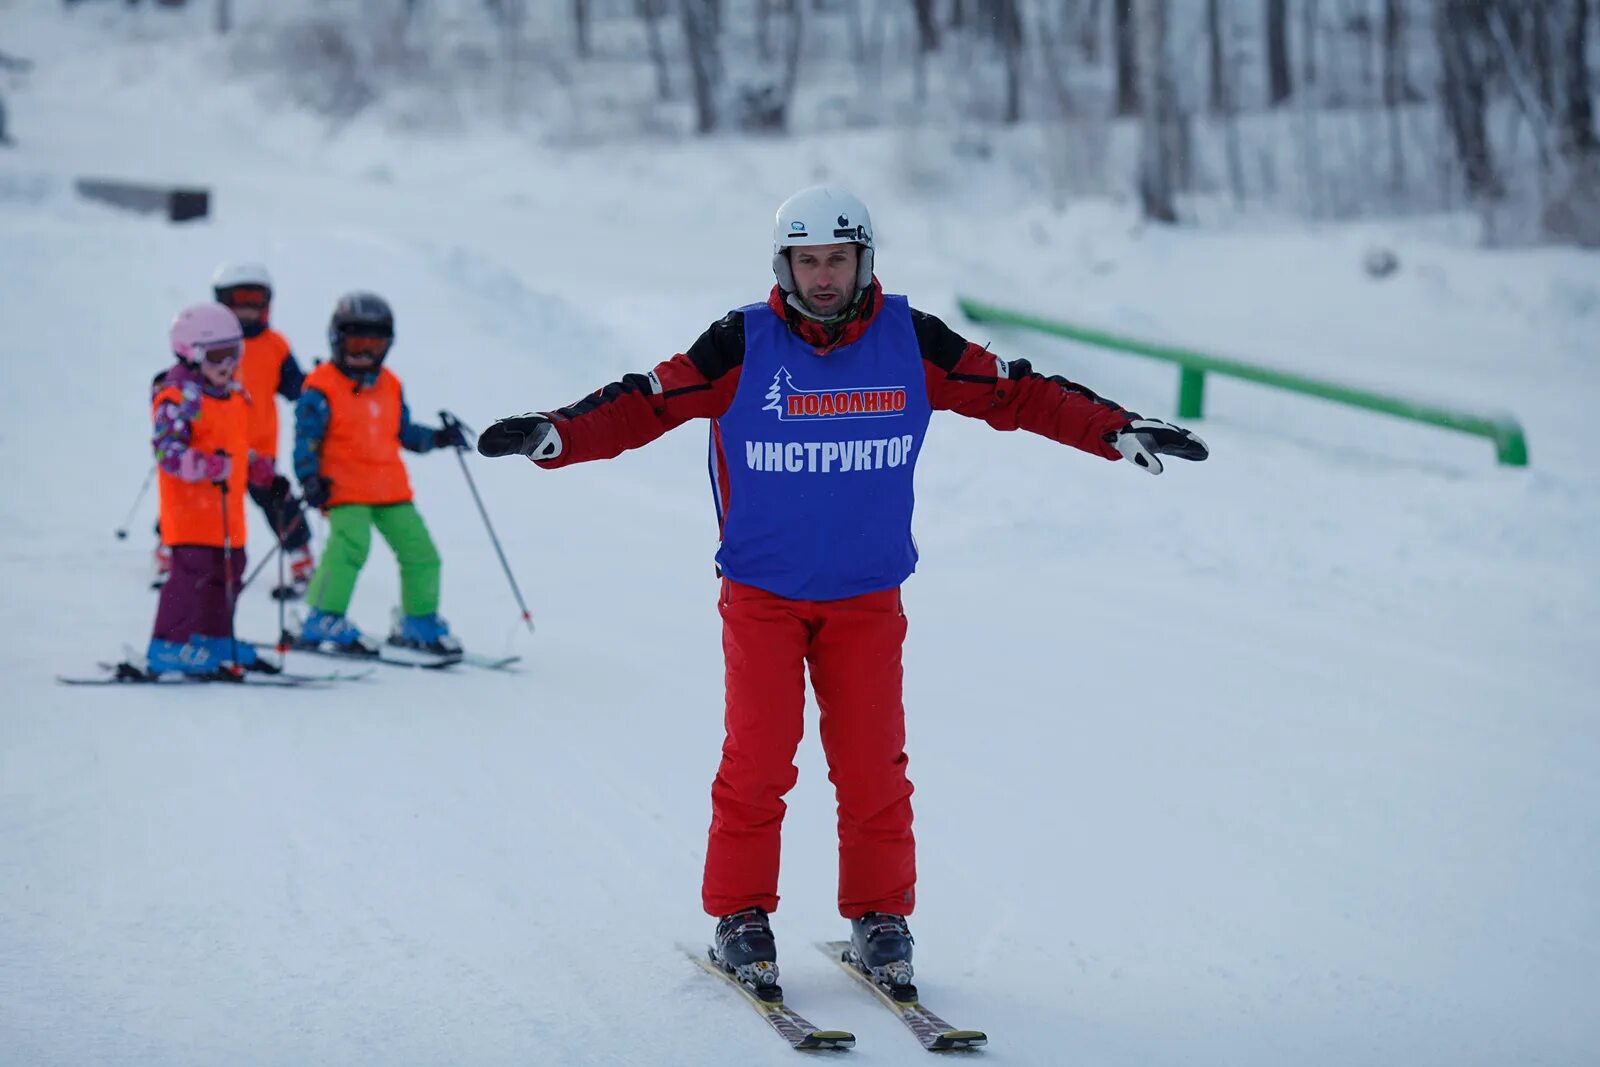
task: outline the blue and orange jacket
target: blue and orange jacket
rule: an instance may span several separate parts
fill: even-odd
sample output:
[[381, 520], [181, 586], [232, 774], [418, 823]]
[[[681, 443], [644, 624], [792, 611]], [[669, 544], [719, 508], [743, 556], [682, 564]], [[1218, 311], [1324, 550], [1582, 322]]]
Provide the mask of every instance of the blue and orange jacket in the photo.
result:
[[319, 365], [308, 375], [296, 409], [294, 468], [297, 479], [303, 483], [314, 474], [330, 480], [332, 488], [327, 508], [349, 503], [377, 506], [409, 502], [413, 495], [400, 450], [425, 453], [434, 449], [436, 429], [411, 422], [400, 379], [384, 367], [353, 378], [330, 361]]

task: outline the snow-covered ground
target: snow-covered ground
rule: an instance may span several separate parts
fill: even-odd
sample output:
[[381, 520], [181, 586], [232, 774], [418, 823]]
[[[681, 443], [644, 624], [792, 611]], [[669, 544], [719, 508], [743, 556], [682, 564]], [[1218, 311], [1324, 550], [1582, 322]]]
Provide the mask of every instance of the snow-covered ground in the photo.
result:
[[[1020, 1064], [1582, 1064], [1600, 1047], [1592, 990], [1600, 959], [1600, 537], [1600, 485], [1586, 448], [1600, 389], [1600, 257], [1563, 251], [1477, 252], [1447, 224], [1193, 232], [1140, 230], [1116, 204], [1039, 208], [1000, 175], [968, 163], [939, 196], [913, 190], [892, 135], [554, 151], [492, 135], [400, 140], [359, 121], [335, 136], [216, 77], [218, 51], [161, 37], [129, 45], [38, 5], [0, 2], [0, 26], [20, 27], [38, 67], [10, 97], [19, 146], [0, 155], [0, 562], [9, 610], [0, 637], [0, 1064], [783, 1064], [794, 1056], [676, 947], [708, 936], [697, 893], [722, 718], [704, 427], [686, 427], [618, 461], [547, 474], [519, 462], [468, 459], [540, 628], [527, 636], [454, 458], [410, 458], [420, 506], [445, 555], [445, 615], [475, 649], [521, 653], [522, 673], [378, 678], [329, 692], [75, 690], [52, 681], [147, 637], [148, 501], [125, 543], [113, 538], [148, 467], [146, 382], [165, 359], [165, 325], [224, 258], [262, 257], [280, 279], [274, 319], [309, 365], [339, 292], [372, 287], [396, 304], [400, 338], [391, 360], [419, 416], [445, 406], [471, 423], [563, 402], [680, 350], [726, 309], [765, 294], [770, 210], [793, 188], [823, 177], [853, 185], [875, 211], [883, 281], [967, 333], [1154, 416], [1172, 415], [1172, 368], [960, 321], [958, 292], [1522, 419], [1533, 465], [1499, 469], [1486, 441], [1224, 380], [1209, 383], [1208, 464], [1175, 464], [1160, 480], [946, 415], [936, 421], [919, 473], [921, 570], [907, 585], [909, 742], [920, 848], [919, 985], [950, 1021], [990, 1032], [986, 1061]], [[808, 735], [788, 821], [778, 932], [786, 990], [815, 1022], [856, 1032], [852, 1063], [922, 1062], [912, 1039], [807, 943], [835, 936], [833, 808], [819, 749]], [[188, 179], [214, 188], [213, 220], [177, 227], [73, 199], [78, 174]], [[357, 591], [353, 617], [379, 629], [398, 590], [391, 558], [376, 550]], [[277, 606], [254, 586], [239, 607], [242, 632], [271, 635]], [[1358, 270], [1371, 242], [1398, 249], [1401, 273], [1379, 284]]]

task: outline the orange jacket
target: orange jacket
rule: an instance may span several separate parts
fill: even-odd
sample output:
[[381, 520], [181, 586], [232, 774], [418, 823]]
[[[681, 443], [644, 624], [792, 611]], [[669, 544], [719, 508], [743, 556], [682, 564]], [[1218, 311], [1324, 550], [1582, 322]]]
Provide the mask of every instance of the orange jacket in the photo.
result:
[[249, 426], [249, 450], [258, 456], [273, 458], [277, 455], [279, 426], [275, 395], [279, 390], [284, 363], [290, 354], [290, 347], [286, 339], [275, 330], [267, 329], [257, 336], [244, 338], [242, 357], [236, 375], [250, 401]]
[[[233, 548], [243, 548], [247, 540], [244, 501], [247, 491], [247, 445], [249, 425], [249, 402], [236, 390], [223, 399], [200, 393], [199, 412], [190, 419], [188, 448], [204, 452], [225, 452], [231, 457], [226, 514], [227, 532]], [[220, 487], [210, 482], [189, 483], [159, 467], [160, 529], [164, 545], [224, 546], [224, 519]], [[186, 405], [183, 393], [175, 384], [162, 387], [152, 400], [152, 418], [163, 404]]]
[[330, 417], [319, 455], [318, 472], [333, 484], [327, 508], [345, 504], [383, 505], [411, 502], [412, 491], [401, 455], [402, 387], [398, 376], [383, 368], [372, 386], [362, 388], [330, 362], [319, 365], [306, 377], [305, 390], [317, 390], [327, 398]]

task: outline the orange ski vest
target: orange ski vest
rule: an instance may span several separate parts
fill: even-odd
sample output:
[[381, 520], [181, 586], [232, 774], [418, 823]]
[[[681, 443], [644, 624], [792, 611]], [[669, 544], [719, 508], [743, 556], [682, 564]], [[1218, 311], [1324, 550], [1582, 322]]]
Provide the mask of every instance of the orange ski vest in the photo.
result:
[[244, 339], [242, 356], [236, 375], [250, 400], [249, 431], [249, 450], [259, 456], [277, 458], [279, 423], [275, 395], [280, 383], [280, 369], [290, 350], [287, 340], [275, 330], [267, 329], [257, 336]]
[[[233, 549], [242, 549], [246, 542], [245, 498], [247, 494], [247, 451], [249, 403], [237, 390], [223, 400], [202, 393], [200, 411], [191, 424], [190, 448], [205, 452], [226, 452], [231, 458], [226, 511], [227, 530]], [[167, 546], [186, 545], [224, 547], [222, 490], [211, 482], [190, 483], [159, 469], [160, 527], [162, 542]], [[152, 403], [152, 417], [161, 403], [183, 404], [180, 388], [168, 385], [157, 392]]]
[[386, 505], [412, 501], [412, 490], [400, 452], [402, 384], [388, 369], [380, 369], [375, 385], [362, 388], [330, 362], [319, 365], [307, 377], [304, 388], [317, 390], [327, 397], [331, 416], [319, 457], [319, 473], [333, 483], [327, 508], [345, 504]]

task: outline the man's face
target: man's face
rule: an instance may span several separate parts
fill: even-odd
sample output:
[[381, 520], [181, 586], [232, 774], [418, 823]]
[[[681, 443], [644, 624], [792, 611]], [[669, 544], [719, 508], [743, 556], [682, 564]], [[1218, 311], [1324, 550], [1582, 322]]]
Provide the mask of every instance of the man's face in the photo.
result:
[[793, 247], [788, 252], [798, 295], [810, 310], [824, 318], [836, 315], [843, 311], [854, 297], [859, 259], [859, 246], [853, 243], [839, 243], [830, 245]]

